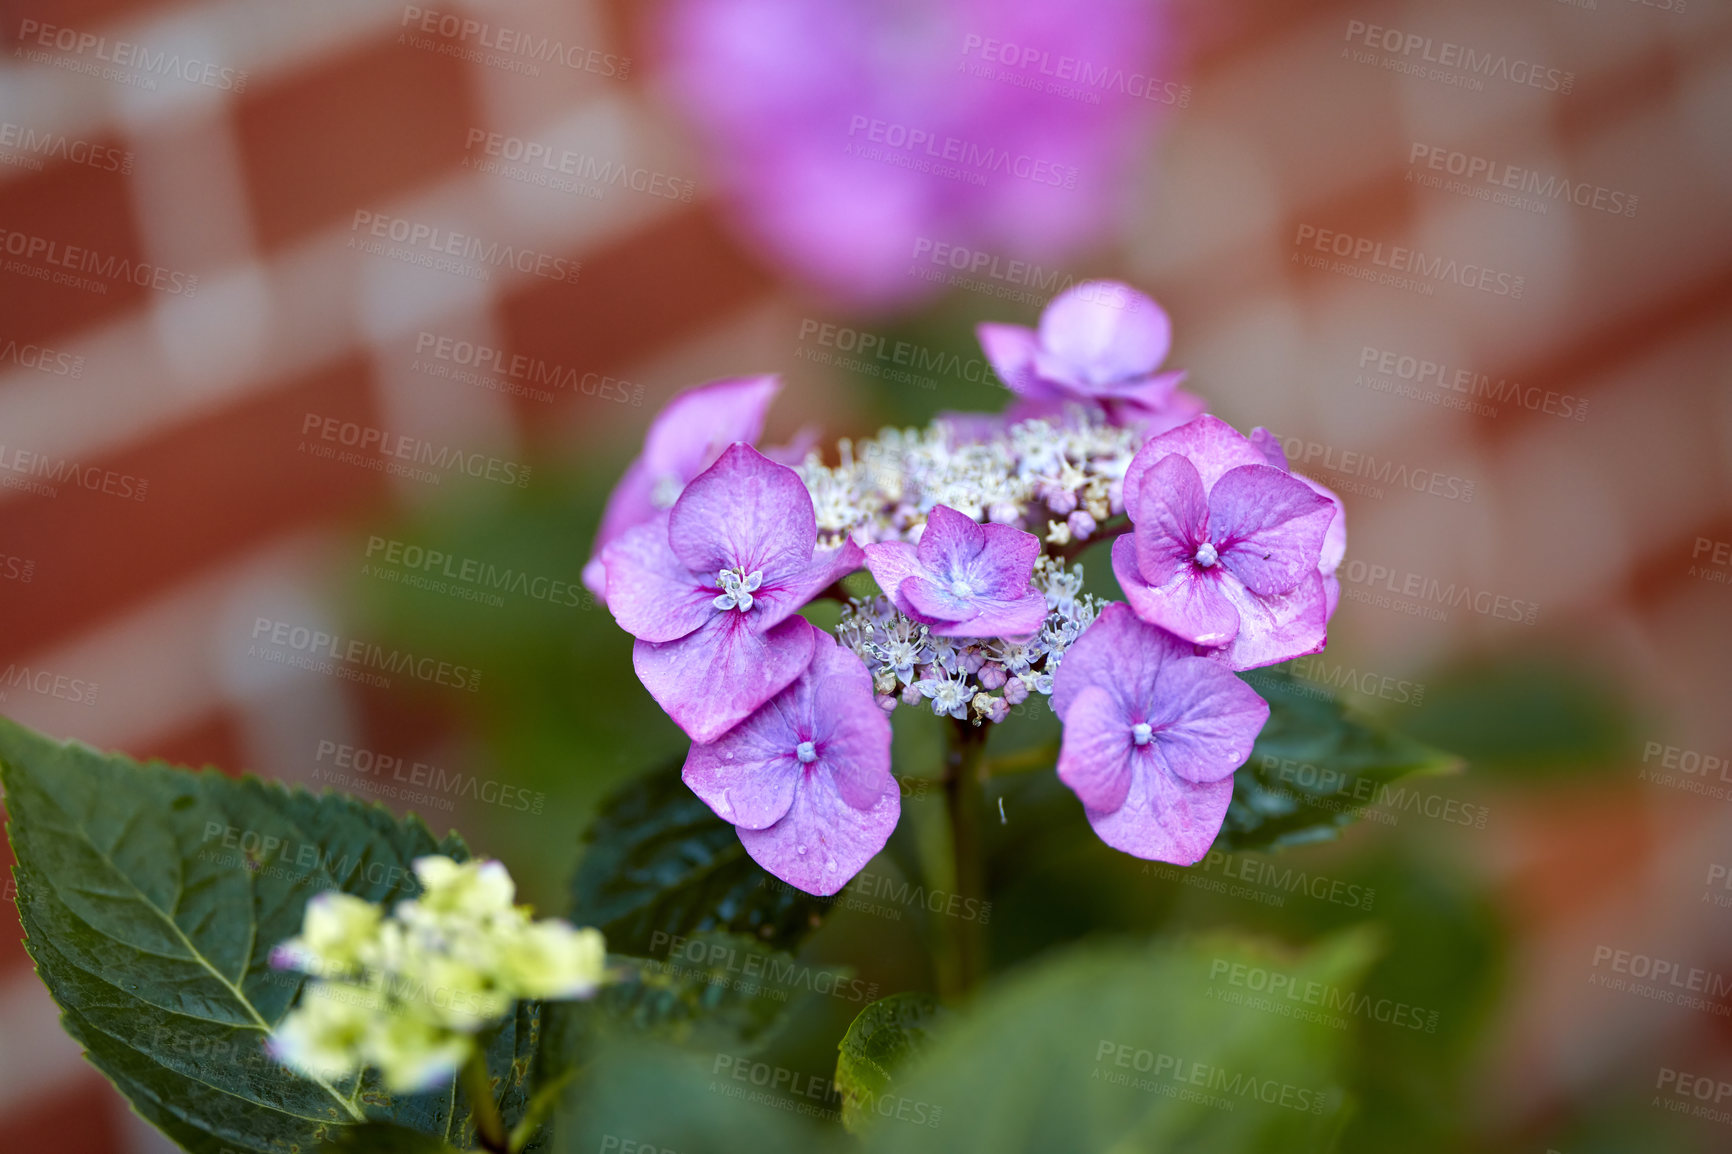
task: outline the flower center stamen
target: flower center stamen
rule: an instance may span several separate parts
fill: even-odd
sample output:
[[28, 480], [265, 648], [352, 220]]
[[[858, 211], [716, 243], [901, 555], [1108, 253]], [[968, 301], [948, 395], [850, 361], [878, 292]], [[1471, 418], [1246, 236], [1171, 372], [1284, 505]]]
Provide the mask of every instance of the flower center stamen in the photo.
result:
[[1134, 743], [1139, 746], [1148, 745], [1152, 739], [1152, 728], [1148, 723], [1138, 722], [1132, 728], [1132, 735]]
[[814, 743], [810, 741], [801, 741], [797, 746], [795, 752], [799, 761], [804, 764], [809, 764], [817, 760], [817, 753]]
[[951, 594], [958, 599], [969, 599], [975, 595], [975, 591], [970, 582], [962, 578], [954, 578], [951, 585]]
[[743, 613], [750, 611], [754, 603], [753, 593], [760, 587], [763, 579], [762, 571], [755, 571], [748, 575], [741, 568], [721, 570], [718, 574], [717, 583], [722, 590], [712, 601], [713, 606], [719, 610], [737, 609]]
[[1212, 543], [1206, 541], [1199, 546], [1194, 558], [1195, 562], [1199, 567], [1206, 568], [1214, 566], [1218, 560], [1218, 552]]

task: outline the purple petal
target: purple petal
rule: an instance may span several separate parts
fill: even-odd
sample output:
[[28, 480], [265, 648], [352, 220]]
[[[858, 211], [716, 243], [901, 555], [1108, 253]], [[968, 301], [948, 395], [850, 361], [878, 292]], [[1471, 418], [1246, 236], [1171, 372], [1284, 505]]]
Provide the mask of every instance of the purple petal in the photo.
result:
[[1123, 805], [1110, 812], [1085, 811], [1089, 822], [1102, 841], [1116, 849], [1143, 859], [1190, 866], [1203, 858], [1217, 837], [1233, 794], [1232, 778], [1208, 784], [1191, 784], [1150, 765], [1134, 765], [1132, 785]]
[[788, 573], [808, 564], [816, 544], [816, 520], [810, 496], [797, 474], [791, 468], [775, 464], [747, 445], [736, 443], [687, 487], [672, 509], [668, 538], [675, 554], [693, 571], [710, 575], [737, 566], [747, 572]]
[[1258, 426], [1253, 429], [1248, 438], [1252, 446], [1264, 455], [1267, 464], [1284, 472], [1290, 472], [1290, 466], [1284, 449], [1278, 437], [1265, 427]]
[[[828, 770], [845, 800], [858, 809], [871, 809], [884, 791], [898, 789], [890, 773], [890, 725], [874, 699], [870, 674], [861, 660], [821, 631], [815, 631], [812, 663], [794, 682], [713, 743], [692, 745], [682, 775], [687, 785], [723, 819], [749, 829], [765, 829], [786, 815], [802, 782], [820, 768]], [[798, 760], [802, 742], [813, 743], [814, 762]]]
[[[1266, 465], [1237, 467], [1224, 475], [1210, 493], [1211, 534], [1223, 566], [1253, 592], [1268, 595], [1290, 592], [1308, 574], [1318, 571], [1324, 536], [1336, 513], [1334, 504], [1296, 477]], [[1144, 483], [1143, 502], [1148, 505], [1152, 486]]]
[[865, 558], [864, 550], [851, 539], [845, 539], [840, 545], [831, 549], [816, 551], [809, 562], [785, 571], [766, 570], [763, 583], [755, 595], [758, 602], [750, 615], [754, 620], [754, 627], [761, 631], [779, 623], [812, 600], [814, 596], [841, 578], [861, 568]]
[[606, 573], [606, 603], [621, 628], [639, 639], [652, 642], [672, 642], [699, 629], [717, 613], [713, 601], [718, 592], [710, 580], [689, 571], [674, 554], [667, 540], [667, 519], [665, 515], [629, 530], [604, 549], [600, 557]]
[[947, 575], [957, 564], [971, 562], [983, 549], [987, 540], [985, 528], [966, 515], [948, 506], [938, 504], [930, 511], [916, 550], [919, 565], [935, 576]]
[[1138, 504], [1126, 506], [1135, 527], [1132, 537], [1138, 569], [1146, 582], [1160, 587], [1174, 580], [1182, 571], [1194, 568], [1197, 551], [1210, 537], [1210, 506], [1197, 471], [1188, 459], [1176, 454], [1165, 457], [1148, 470], [1138, 492]]
[[1267, 597], [1250, 592], [1229, 574], [1220, 583], [1221, 596], [1234, 606], [1242, 625], [1229, 646], [1209, 655], [1236, 670], [1256, 668], [1319, 652], [1326, 645], [1329, 608], [1323, 577], [1313, 571], [1291, 592]]
[[1099, 685], [1088, 685], [1075, 695], [1066, 714], [1057, 769], [1058, 778], [1080, 798], [1089, 812], [1111, 812], [1124, 804], [1132, 783], [1132, 723], [1110, 693]]
[[1113, 387], [1110, 396], [1114, 401], [1131, 402], [1151, 410], [1159, 410], [1167, 407], [1177, 390], [1177, 385], [1188, 375], [1183, 369], [1152, 374], [1122, 382]]
[[[932, 633], [939, 636], [966, 638], [1000, 637], [1011, 638], [1026, 637], [1039, 631], [1045, 622], [1048, 612], [1046, 598], [1040, 591], [1031, 589], [1017, 599], [976, 598], [971, 602], [972, 615], [956, 621], [935, 620], [927, 621], [918, 613], [910, 615], [928, 624]], [[912, 594], [918, 581], [910, 581], [903, 586], [913, 607], [919, 609], [921, 601]]]
[[634, 645], [633, 664], [644, 686], [677, 724], [696, 742], [713, 742], [794, 681], [812, 661], [816, 630], [802, 617], [792, 616], [775, 628], [759, 635], [744, 620], [747, 615], [731, 611], [717, 613], [705, 627], [679, 640], [663, 644], [640, 641]]
[[1085, 632], [1067, 649], [1055, 678], [1051, 700], [1054, 710], [1068, 725], [1068, 710], [1082, 690], [1092, 685], [1110, 691], [1120, 703], [1145, 700], [1154, 694], [1162, 668], [1171, 660], [1191, 656], [1194, 649], [1165, 631], [1143, 623], [1127, 604], [1114, 602], [1106, 606]]
[[1033, 366], [1038, 347], [1037, 335], [1033, 330], [1023, 326], [982, 322], [975, 330], [986, 358], [1000, 379], [1011, 392], [1036, 398], [1053, 395], [1054, 390], [1034, 375]]
[[902, 540], [869, 544], [864, 550], [866, 566], [881, 590], [901, 612], [908, 613], [909, 607], [900, 593], [902, 582], [910, 577], [924, 573], [917, 559], [915, 546]]
[[1217, 647], [1229, 644], [1240, 632], [1240, 617], [1232, 602], [1223, 595], [1224, 586], [1238, 582], [1218, 567], [1205, 571], [1191, 564], [1176, 570], [1168, 582], [1159, 586], [1148, 583], [1141, 573], [1136, 558], [1136, 543], [1130, 538], [1122, 536], [1114, 541], [1112, 551], [1113, 570], [1136, 616], [1195, 644]]
[[875, 808], [885, 791], [899, 795], [899, 788], [891, 774], [891, 749], [892, 731], [889, 719], [877, 705], [870, 672], [858, 656], [838, 644], [829, 634], [819, 631], [813, 663], [803, 680], [812, 683], [811, 708], [812, 732], [818, 760], [812, 764], [829, 772], [842, 799], [857, 811]]
[[[659, 511], [650, 499], [654, 483], [640, 455], [629, 464], [607, 501], [593, 547], [591, 564], [595, 563], [603, 549], [629, 529], [654, 518]], [[599, 596], [605, 593], [605, 570], [599, 574], [599, 584], [590, 587]]]
[[1045, 354], [1069, 367], [1074, 375], [1066, 382], [1087, 386], [1100, 386], [1149, 374], [1165, 359], [1171, 344], [1171, 324], [1166, 314], [1151, 298], [1120, 282], [1096, 281], [1079, 283], [1052, 300], [1042, 313], [1039, 328], [1040, 345]]
[[737, 829], [740, 841], [752, 859], [775, 876], [808, 893], [825, 896], [838, 892], [886, 845], [900, 815], [900, 790], [889, 787], [869, 809], [856, 808], [843, 798], [830, 770], [824, 769], [806, 776], [786, 816], [765, 830]]
[[909, 606], [908, 616], [927, 624], [934, 625], [964, 621], [975, 615], [978, 602], [973, 596], [959, 596], [948, 583], [942, 584], [925, 575], [925, 570], [903, 581], [898, 590], [899, 595]]
[[800, 685], [799, 681], [712, 743], [693, 743], [684, 764], [681, 780], [723, 820], [746, 828], [763, 829], [781, 819], [789, 810], [804, 769], [795, 752], [801, 738], [779, 704]]
[[989, 523], [981, 526], [982, 546], [971, 572], [986, 595], [1006, 599], [1017, 599], [1029, 588], [1034, 564], [1041, 551], [1040, 540], [1033, 534], [1008, 524]]
[[[686, 390], [674, 398], [655, 418], [646, 436], [644, 452], [631, 462], [607, 501], [593, 549], [595, 554], [631, 527], [646, 522], [662, 510], [654, 501], [658, 487], [675, 495], [734, 441], [754, 442], [760, 434], [764, 415], [780, 384], [775, 375], [717, 381]], [[586, 567], [584, 581], [593, 593], [602, 596], [606, 585], [602, 569]]]
[[1329, 500], [1333, 505], [1335, 512], [1324, 537], [1319, 560], [1319, 570], [1327, 578], [1334, 573], [1344, 558], [1346, 546], [1346, 512], [1344, 504], [1334, 491], [1304, 475], [1293, 474], [1315, 492]]
[[684, 483], [690, 481], [734, 442], [754, 443], [761, 434], [765, 413], [781, 386], [775, 374], [717, 380], [686, 390], [673, 399], [652, 423], [646, 438], [642, 459], [655, 480], [668, 475]]
[[1186, 424], [1205, 412], [1206, 403], [1202, 398], [1181, 389], [1174, 389], [1159, 407], [1151, 407], [1140, 403], [1133, 398], [1111, 400], [1106, 403], [1109, 416], [1114, 424], [1139, 430], [1145, 439], [1153, 438]]
[[1195, 784], [1226, 779], [1249, 758], [1255, 740], [1269, 717], [1269, 705], [1243, 681], [1211, 658], [1180, 657], [1164, 665], [1143, 719], [1151, 724], [1155, 736], [1149, 746], [1157, 762], [1174, 775]]
[[1127, 471], [1123, 486], [1125, 508], [1134, 509], [1143, 474], [1166, 456], [1177, 453], [1189, 459], [1201, 477], [1205, 491], [1210, 491], [1221, 476], [1230, 469], [1249, 464], [1267, 465], [1267, 460], [1248, 440], [1225, 422], [1209, 414], [1204, 414], [1187, 423], [1151, 439], [1138, 451]]

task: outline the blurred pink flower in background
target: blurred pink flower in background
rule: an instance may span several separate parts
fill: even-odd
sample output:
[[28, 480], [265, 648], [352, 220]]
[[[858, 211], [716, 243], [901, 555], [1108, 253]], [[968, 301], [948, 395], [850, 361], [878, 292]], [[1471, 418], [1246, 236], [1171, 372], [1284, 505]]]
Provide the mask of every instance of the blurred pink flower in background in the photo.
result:
[[1182, 90], [1165, 69], [1170, 57], [1158, 6], [1143, 0], [1103, 0], [1081, 7], [1040, 0], [674, 0], [664, 12], [661, 81], [697, 129], [738, 219], [770, 259], [845, 305], [893, 306], [929, 295], [937, 286], [916, 271], [946, 272], [930, 260], [940, 244], [997, 258], [1049, 261], [1109, 233], [1129, 192], [1137, 144], [1161, 107], [1179, 102]]

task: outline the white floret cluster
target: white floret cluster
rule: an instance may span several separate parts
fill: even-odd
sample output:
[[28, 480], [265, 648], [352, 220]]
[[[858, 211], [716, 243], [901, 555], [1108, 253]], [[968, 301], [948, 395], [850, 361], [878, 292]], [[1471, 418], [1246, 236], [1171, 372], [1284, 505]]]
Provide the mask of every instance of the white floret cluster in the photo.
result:
[[850, 535], [861, 545], [888, 540], [916, 541], [930, 509], [942, 503], [978, 520], [1017, 525], [1058, 546], [1088, 538], [1102, 522], [1122, 510], [1122, 481], [1141, 440], [1134, 430], [1108, 424], [1098, 415], [1076, 406], [1063, 419], [1041, 418], [1001, 427], [990, 418], [938, 419], [922, 429], [886, 429], [870, 440], [839, 442], [840, 463], [832, 468], [814, 452], [797, 468], [813, 499], [820, 535], [831, 542]]
[[1136, 431], [1112, 425], [1090, 410], [1075, 406], [1062, 418], [1038, 418], [1007, 425], [988, 419], [938, 419], [922, 429], [886, 429], [871, 440], [839, 442], [840, 464], [828, 467], [815, 452], [797, 469], [813, 499], [820, 537], [831, 543], [849, 535], [861, 545], [890, 540], [917, 542], [932, 508], [942, 503], [978, 520], [1014, 525], [1041, 537], [1045, 551], [1037, 560], [1031, 583], [1047, 597], [1048, 615], [1040, 632], [1025, 638], [954, 639], [940, 636], [897, 611], [883, 595], [845, 603], [837, 638], [868, 665], [881, 708], [927, 703], [935, 713], [977, 723], [1002, 721], [1032, 693], [1051, 695], [1053, 676], [1067, 648], [1094, 620], [1103, 602], [1082, 592], [1083, 572], [1059, 554], [1066, 547], [1086, 540], [1122, 509], [1122, 479], [1141, 441]]

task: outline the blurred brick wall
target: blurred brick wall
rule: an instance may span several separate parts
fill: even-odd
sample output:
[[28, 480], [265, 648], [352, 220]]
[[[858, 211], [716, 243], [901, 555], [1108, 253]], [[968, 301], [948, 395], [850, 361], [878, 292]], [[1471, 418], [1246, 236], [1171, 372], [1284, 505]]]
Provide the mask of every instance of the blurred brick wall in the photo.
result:
[[[512, 0], [442, 9], [590, 46], [630, 67], [515, 69], [462, 60], [415, 6], [379, 1], [6, 0], [1, 12], [0, 130], [58, 140], [63, 159], [0, 143], [0, 228], [28, 239], [0, 245], [0, 346], [49, 348], [44, 367], [0, 357], [0, 555], [0, 661], [98, 686], [94, 705], [13, 688], [0, 709], [44, 730], [142, 754], [275, 772], [270, 718], [315, 716], [360, 729], [389, 708], [360, 690], [282, 682], [237, 661], [252, 617], [298, 606], [317, 615], [334, 535], [368, 517], [438, 495], [430, 487], [316, 459], [298, 448], [308, 413], [378, 426], [516, 461], [532, 446], [567, 449], [637, 437], [652, 407], [679, 386], [736, 371], [782, 369], [794, 384], [779, 422], [844, 410], [848, 399], [797, 353], [796, 325], [812, 307], [730, 238], [696, 157], [645, 86], [646, 8]], [[1569, 636], [1667, 708], [1662, 734], [1679, 746], [1732, 747], [1726, 696], [1732, 589], [1695, 569], [1698, 540], [1732, 540], [1732, 8], [1694, 0], [1682, 11], [1624, 0], [1380, 4], [1198, 0], [1178, 6], [1192, 57], [1188, 97], [1154, 142], [1117, 271], [1157, 293], [1177, 318], [1177, 362], [1231, 420], [1267, 424], [1325, 462], [1368, 453], [1474, 484], [1468, 501], [1319, 473], [1347, 494], [1360, 573], [1348, 596], [1377, 597], [1372, 567], [1480, 588], [1541, 609], [1533, 626], [1460, 610], [1437, 622], [1356, 599], [1345, 602], [1329, 657], [1391, 674], [1543, 632]], [[1514, 1116], [1603, 1073], [1561, 1053], [1600, 1037], [1577, 1020], [1581, 947], [1610, 922], [1732, 964], [1725, 927], [1698, 925], [1677, 887], [1639, 888], [1667, 853], [1727, 834], [1727, 815], [1680, 798], [1623, 792], [1569, 815], [1513, 813], [1486, 855], [1537, 926], [1503, 1061], [1547, 1072], [1497, 1096]], [[8, 936], [0, 955], [0, 1149], [74, 1152], [159, 1149], [60, 1031], [24, 953]], [[648, 385], [643, 408], [569, 394], [545, 404], [430, 377], [413, 369], [417, 336], [430, 331]], [[695, 182], [691, 202], [608, 188], [599, 199], [528, 187], [476, 170], [478, 130], [574, 149]], [[363, 251], [368, 222], [388, 216], [582, 263], [576, 278], [430, 271]], [[1634, 216], [1552, 202], [1540, 212], [1425, 186], [1433, 148], [1638, 197]], [[1369, 24], [1462, 43], [1570, 73], [1567, 94], [1490, 78], [1478, 89], [1396, 72], [1406, 56], [1367, 44]], [[1365, 282], [1316, 246], [1329, 233], [1491, 267], [1524, 283], [1520, 299], [1433, 280], [1423, 290]], [[1439, 406], [1440, 390], [1375, 372], [1383, 350], [1587, 403], [1584, 419], [1502, 402], [1491, 415]], [[15, 253], [13, 243], [75, 247], [162, 270], [158, 282], [44, 283], [50, 257]], [[214, 65], [195, 82], [104, 65], [78, 34], [179, 49]], [[31, 491], [19, 453], [78, 465], [82, 478]], [[1614, 1022], [1618, 1038], [1664, 1029], [1675, 1047], [1680, 1028]]]

